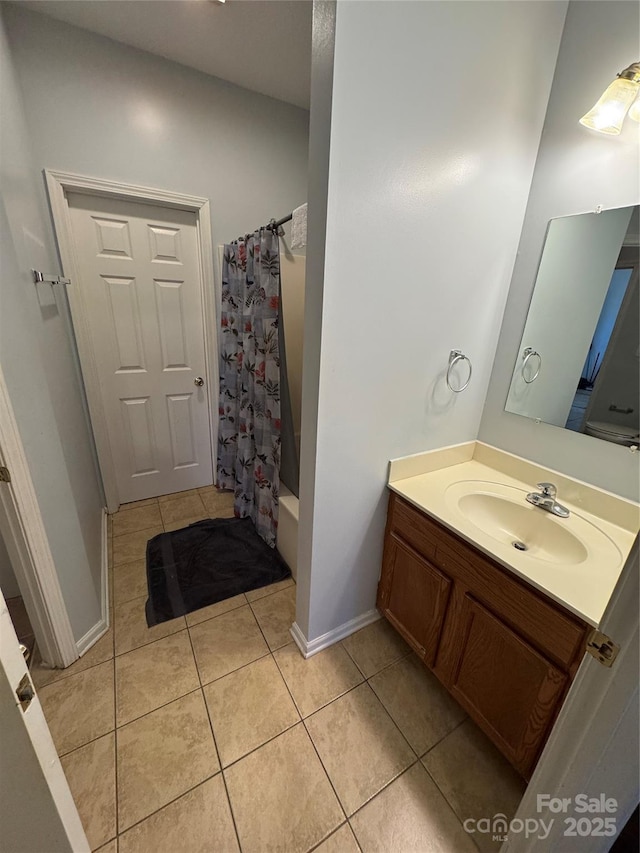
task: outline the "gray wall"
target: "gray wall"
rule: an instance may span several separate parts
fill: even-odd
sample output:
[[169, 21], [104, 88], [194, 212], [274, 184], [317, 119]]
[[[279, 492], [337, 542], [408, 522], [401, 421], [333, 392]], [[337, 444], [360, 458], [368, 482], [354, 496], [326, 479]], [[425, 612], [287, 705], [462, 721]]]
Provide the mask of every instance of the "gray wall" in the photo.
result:
[[[324, 274], [313, 255], [318, 245], [310, 242], [308, 254], [301, 471], [298, 625], [311, 641], [374, 608], [385, 520], [388, 459], [471, 439], [477, 434], [524, 214], [566, 9], [565, 3], [439, 2], [338, 2], [336, 12]], [[474, 362], [474, 376], [467, 393], [456, 395], [447, 390], [444, 379], [450, 349], [462, 347]], [[324, 202], [322, 185], [312, 194], [310, 182], [310, 214]], [[310, 167], [322, 174], [326, 161], [319, 155]]]
[[92, 449], [68, 335], [68, 313], [63, 294], [54, 301], [48, 286], [37, 290], [30, 284], [29, 270], [32, 266], [54, 274], [58, 267], [41, 170], [48, 168], [210, 197], [214, 246], [287, 213], [306, 200], [308, 112], [9, 4], [2, 4], [10, 52], [3, 48], [3, 196], [11, 227], [2, 227], [3, 277], [0, 353], [32, 468], [41, 507], [76, 639], [80, 638], [99, 618], [100, 512], [102, 501], [92, 462]]
[[[308, 112], [141, 51], [9, 4], [6, 16], [14, 60], [24, 96], [25, 110], [33, 141], [36, 169], [50, 168], [207, 197], [210, 201], [214, 247], [267, 223], [271, 217], [280, 218], [307, 200]], [[215, 263], [216, 282], [220, 273]]]
[[0, 180], [0, 256], [2, 264], [2, 285], [0, 289], [0, 362], [21, 436], [75, 639], [79, 639], [100, 620], [101, 526], [102, 496], [93, 461], [91, 432], [85, 414], [78, 372], [69, 335], [66, 295], [47, 286], [34, 286], [30, 268], [56, 274], [58, 266], [50, 228], [43, 213], [42, 197], [30, 152], [32, 137], [25, 124], [18, 84], [10, 58], [5, 30], [0, 19], [0, 99], [2, 110]]
[[579, 125], [578, 120], [593, 104], [618, 71], [637, 58], [640, 9], [635, 2], [572, 2], [570, 3], [517, 258], [479, 434], [479, 439], [529, 458], [541, 464], [626, 497], [638, 500], [638, 457], [613, 444], [504, 412], [504, 406], [533, 288], [549, 219], [593, 210], [600, 204], [606, 209], [637, 204], [640, 181], [639, 124], [628, 120], [618, 138], [595, 133]]

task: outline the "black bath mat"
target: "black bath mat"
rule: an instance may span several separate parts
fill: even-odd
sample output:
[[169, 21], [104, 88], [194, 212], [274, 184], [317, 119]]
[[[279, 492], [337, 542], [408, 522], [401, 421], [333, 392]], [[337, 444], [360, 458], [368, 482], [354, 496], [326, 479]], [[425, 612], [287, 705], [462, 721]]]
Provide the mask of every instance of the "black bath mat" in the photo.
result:
[[146, 603], [146, 619], [149, 627], [245, 592], [283, 580], [291, 576], [290, 570], [275, 549], [271, 549], [258, 535], [250, 519], [205, 519], [182, 529], [157, 535], [147, 543], [147, 577], [149, 597]]

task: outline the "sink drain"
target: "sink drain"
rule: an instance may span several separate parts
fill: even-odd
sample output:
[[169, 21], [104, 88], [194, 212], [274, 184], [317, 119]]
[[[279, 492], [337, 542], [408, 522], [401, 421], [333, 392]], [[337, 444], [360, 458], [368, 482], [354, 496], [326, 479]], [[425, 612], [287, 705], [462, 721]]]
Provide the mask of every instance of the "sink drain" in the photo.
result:
[[512, 544], [512, 545], [516, 550], [523, 551], [527, 551], [528, 547], [524, 542], [515, 540]]

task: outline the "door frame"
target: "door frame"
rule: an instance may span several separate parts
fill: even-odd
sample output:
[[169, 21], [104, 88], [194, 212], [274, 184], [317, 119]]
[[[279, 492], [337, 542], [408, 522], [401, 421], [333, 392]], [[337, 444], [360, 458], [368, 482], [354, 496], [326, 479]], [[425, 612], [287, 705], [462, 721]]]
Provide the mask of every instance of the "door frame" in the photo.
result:
[[620, 336], [620, 329], [634, 295], [635, 289], [640, 286], [640, 267], [638, 263], [638, 257], [639, 247], [630, 245], [623, 245], [614, 271], [621, 269], [631, 269], [632, 272], [610, 336], [588, 404], [583, 418], [582, 427], [584, 428], [591, 416], [596, 391], [609, 370], [614, 348]]
[[2, 371], [0, 366], [0, 464], [10, 470], [11, 482], [0, 484], [0, 526], [21, 593], [25, 601], [37, 644], [43, 659], [53, 667], [66, 667], [79, 658], [78, 651], [69, 619], [27, 461]]
[[210, 204], [207, 198], [182, 194], [170, 191], [47, 169], [44, 170], [63, 275], [72, 281], [68, 289], [69, 303], [99, 464], [108, 511], [115, 512], [119, 504], [114, 462], [100, 390], [99, 376], [89, 328], [87, 308], [82, 288], [73, 285], [80, 280], [67, 193], [78, 193], [105, 198], [151, 204], [195, 213], [199, 260], [200, 286], [205, 354], [205, 370], [209, 401], [210, 438], [212, 459], [212, 476], [215, 483], [215, 461], [217, 454], [218, 415], [217, 324], [210, 211]]

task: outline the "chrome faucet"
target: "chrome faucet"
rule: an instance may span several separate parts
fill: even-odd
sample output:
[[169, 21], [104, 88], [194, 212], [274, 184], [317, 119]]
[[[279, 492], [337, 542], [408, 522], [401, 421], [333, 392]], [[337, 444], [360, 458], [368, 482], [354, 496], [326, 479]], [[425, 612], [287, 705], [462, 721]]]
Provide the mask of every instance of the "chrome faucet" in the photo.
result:
[[537, 488], [541, 489], [541, 492], [532, 492], [526, 495], [526, 500], [532, 504], [559, 517], [564, 518], [569, 517], [570, 513], [568, 509], [556, 502], [557, 488], [553, 483], [543, 482], [537, 484]]

